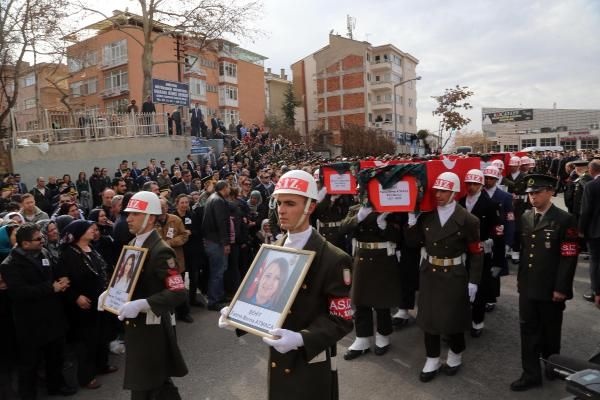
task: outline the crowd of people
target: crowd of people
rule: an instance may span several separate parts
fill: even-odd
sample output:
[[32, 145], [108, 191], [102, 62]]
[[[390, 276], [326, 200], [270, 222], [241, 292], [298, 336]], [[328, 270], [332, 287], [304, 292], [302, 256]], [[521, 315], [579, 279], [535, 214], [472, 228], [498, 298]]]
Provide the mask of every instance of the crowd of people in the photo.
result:
[[[521, 322], [524, 375], [510, 387], [514, 390], [525, 390], [542, 383], [538, 357], [560, 352], [560, 331], [564, 301], [572, 297], [572, 281], [578, 250], [588, 240], [593, 272], [599, 267], [598, 190], [589, 183], [600, 174], [598, 152], [546, 152], [524, 157], [512, 157], [507, 165], [480, 154], [483, 167], [462, 177], [441, 175], [430, 190], [436, 191], [437, 208], [429, 213], [380, 213], [360, 202], [356, 195], [329, 195], [318, 169], [330, 162], [351, 162], [357, 159], [325, 160], [311, 153], [304, 144], [296, 144], [258, 132], [244, 130], [229, 153], [215, 154], [213, 149], [204, 157], [175, 158], [172, 163], [152, 158], [146, 162], [123, 160], [113, 173], [108, 167], [94, 167], [89, 178], [83, 170], [73, 182], [71, 175], [39, 177], [29, 190], [18, 173], [5, 175], [0, 185], [0, 321], [3, 346], [0, 351], [0, 391], [9, 392], [12, 374], [17, 370], [19, 395], [23, 399], [36, 399], [36, 378], [43, 358], [48, 394], [73, 394], [80, 388], [95, 389], [101, 386], [101, 375], [118, 370], [109, 363], [109, 350], [123, 352], [123, 324], [114, 314], [103, 312], [98, 299], [107, 288], [123, 247], [136, 239], [126, 209], [137, 192], [152, 192], [160, 201], [153, 228], [174, 253], [176, 269], [189, 288], [187, 298], [173, 310], [177, 320], [192, 324], [191, 306], [224, 312], [261, 245], [289, 239], [297, 229], [282, 212], [280, 179], [299, 170], [314, 177], [318, 189], [310, 195], [304, 214], [323, 238], [354, 258], [341, 269], [353, 303], [356, 339], [343, 357], [349, 361], [368, 353], [374, 344], [375, 355], [384, 355], [390, 347], [393, 328], [407, 326], [414, 318], [418, 298], [417, 322], [425, 333], [426, 362], [421, 372], [421, 380], [428, 383], [440, 371], [453, 376], [461, 367], [465, 329], [476, 339], [483, 334], [485, 313], [493, 310], [500, 293], [500, 277], [508, 274], [507, 255], [520, 264]], [[600, 303], [600, 274], [593, 273], [586, 299]], [[561, 214], [551, 204], [552, 195], [563, 191], [569, 214]], [[415, 155], [403, 154], [373, 157], [383, 162], [395, 159], [424, 161]], [[537, 213], [543, 215], [546, 236], [535, 242]], [[450, 349], [444, 365], [440, 360], [440, 336], [447, 338]], [[544, 273], [557, 278], [555, 287], [545, 285]], [[467, 185], [467, 197], [455, 198], [461, 185]], [[576, 243], [574, 250], [563, 251], [565, 245]]]

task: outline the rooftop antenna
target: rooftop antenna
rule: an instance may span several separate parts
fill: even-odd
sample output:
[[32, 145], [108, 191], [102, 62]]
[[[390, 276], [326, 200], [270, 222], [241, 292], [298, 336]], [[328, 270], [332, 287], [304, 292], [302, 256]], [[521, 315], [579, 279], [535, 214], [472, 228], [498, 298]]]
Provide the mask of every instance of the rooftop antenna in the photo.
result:
[[347, 15], [347, 26], [348, 34], [347, 32], [348, 38], [353, 39], [353, 32], [355, 28], [356, 24], [356, 19], [352, 17], [349, 15]]

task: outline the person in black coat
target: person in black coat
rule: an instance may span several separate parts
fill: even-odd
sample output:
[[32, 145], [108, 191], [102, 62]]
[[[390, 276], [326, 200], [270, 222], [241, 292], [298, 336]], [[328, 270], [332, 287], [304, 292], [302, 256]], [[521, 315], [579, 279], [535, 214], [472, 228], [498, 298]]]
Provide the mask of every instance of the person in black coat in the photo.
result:
[[589, 165], [589, 170], [590, 174], [594, 179], [584, 186], [580, 212], [579, 225], [579, 230], [588, 244], [590, 252], [590, 274], [592, 295], [594, 295], [596, 304], [600, 306], [600, 177], [600, 160], [592, 160]]
[[192, 173], [188, 170], [184, 170], [181, 175], [181, 182], [175, 184], [172, 188], [171, 198], [175, 199], [181, 194], [189, 195], [194, 189], [191, 182], [192, 178]]
[[62, 375], [64, 341], [67, 324], [60, 296], [69, 286], [69, 279], [65, 277], [57, 279], [53, 277], [54, 266], [42, 246], [42, 234], [36, 224], [26, 223], [19, 228], [16, 234], [17, 245], [0, 266], [0, 273], [7, 286], [7, 292], [11, 302], [17, 336], [19, 396], [23, 399], [35, 399], [37, 395], [37, 370], [42, 357], [45, 361], [45, 381], [48, 394], [73, 394], [76, 390], [65, 387]]
[[191, 125], [192, 133], [191, 131], [192, 136], [199, 136], [200, 132], [200, 126], [202, 121], [203, 123], [203, 118], [204, 118], [201, 110], [198, 106], [198, 103], [196, 103], [194, 108], [190, 111]]

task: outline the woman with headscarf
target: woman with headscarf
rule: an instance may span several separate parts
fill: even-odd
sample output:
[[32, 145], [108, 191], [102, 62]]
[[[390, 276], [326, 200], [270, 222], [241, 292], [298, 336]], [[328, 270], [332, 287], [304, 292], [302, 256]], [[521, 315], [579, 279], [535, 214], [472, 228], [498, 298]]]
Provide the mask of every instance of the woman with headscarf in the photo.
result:
[[100, 254], [94, 250], [91, 244], [96, 234], [97, 228], [95, 222], [83, 220], [76, 220], [67, 225], [61, 234], [62, 249], [56, 277], [68, 277], [70, 281], [70, 287], [64, 293], [70, 329], [67, 337], [75, 349], [78, 362], [78, 379], [81, 386], [90, 389], [96, 389], [102, 385], [96, 379], [97, 374], [108, 373], [116, 371], [116, 367], [108, 366], [108, 342], [103, 336], [105, 329], [98, 309], [97, 298], [107, 287], [106, 270], [106, 265]]
[[57, 225], [55, 221], [49, 219], [45, 219], [37, 222], [38, 227], [39, 227], [42, 234], [43, 240], [43, 245], [49, 253], [52, 258], [52, 264], [56, 265], [58, 262], [60, 254], [59, 237], [59, 231]]
[[21, 214], [17, 212], [8, 212], [4, 217], [4, 223], [7, 224], [14, 223], [20, 225], [24, 223], [25, 221], [24, 217]]
[[90, 211], [88, 218], [88, 220], [95, 222], [98, 229], [96, 236], [92, 244], [94, 248], [104, 259], [107, 265], [107, 276], [111, 276], [117, 260], [118, 254], [115, 253], [115, 242], [112, 236], [113, 228], [104, 209], [100, 208], [97, 208]]

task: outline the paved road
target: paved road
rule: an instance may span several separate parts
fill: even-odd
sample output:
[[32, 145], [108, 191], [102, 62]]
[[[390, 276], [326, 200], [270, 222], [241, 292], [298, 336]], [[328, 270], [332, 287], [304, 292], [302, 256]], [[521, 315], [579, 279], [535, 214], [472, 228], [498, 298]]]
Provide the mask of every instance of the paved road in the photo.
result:
[[[502, 294], [497, 309], [487, 315], [486, 328], [482, 337], [478, 339], [467, 338], [467, 348], [463, 360], [463, 369], [454, 377], [440, 376], [428, 384], [421, 383], [417, 378], [425, 358], [422, 332], [414, 325], [393, 333], [391, 352], [382, 357], [369, 354], [351, 362], [339, 360], [341, 400], [436, 399], [560, 399], [566, 397], [563, 381], [545, 382], [543, 387], [523, 393], [514, 393], [509, 390], [509, 384], [520, 375], [520, 352], [515, 271], [514, 265], [511, 274], [503, 279]], [[176, 381], [184, 399], [205, 400], [265, 400], [266, 396], [267, 348], [259, 339], [250, 335], [238, 340], [233, 333], [216, 328], [218, 313], [194, 309], [195, 324], [178, 324], [178, 332], [190, 371], [189, 375]], [[563, 354], [585, 358], [596, 348], [600, 334], [600, 311], [580, 297], [588, 288], [588, 263], [580, 258], [574, 285], [575, 298], [568, 303], [563, 326]], [[122, 371], [110, 376], [100, 377], [105, 386], [95, 391], [81, 391], [73, 399], [101, 399], [122, 400], [130, 398], [128, 392], [121, 389]], [[353, 339], [352, 334], [340, 341], [339, 350], [342, 355]], [[122, 366], [122, 356], [113, 356], [114, 363]]]

